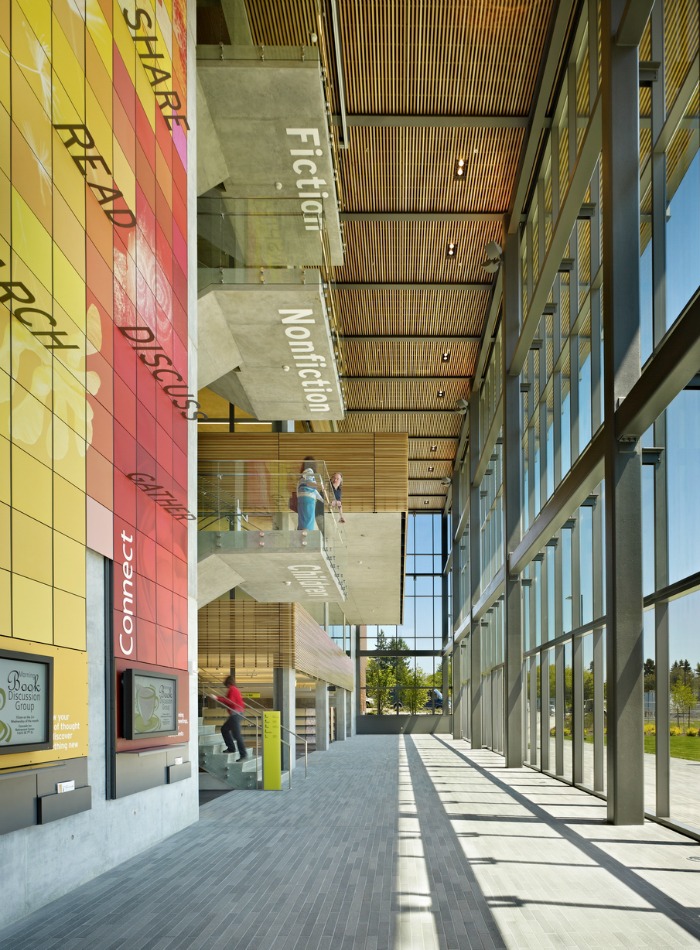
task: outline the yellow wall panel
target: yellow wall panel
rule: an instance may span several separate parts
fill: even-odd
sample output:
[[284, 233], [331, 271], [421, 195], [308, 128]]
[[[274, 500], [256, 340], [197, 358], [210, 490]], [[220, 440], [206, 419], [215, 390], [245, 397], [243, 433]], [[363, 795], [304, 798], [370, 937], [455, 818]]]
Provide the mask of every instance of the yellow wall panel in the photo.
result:
[[50, 289], [52, 285], [51, 271], [52, 257], [51, 251], [52, 243], [49, 232], [42, 225], [27, 203], [13, 186], [12, 191], [12, 230], [13, 250], [26, 264], [30, 265], [32, 270], [45, 288]]
[[52, 208], [51, 197], [52, 193], [50, 172], [40, 161], [35, 152], [28, 144], [23, 135], [15, 130], [12, 136], [12, 185], [26, 202], [48, 233], [52, 231]]
[[84, 439], [86, 432], [86, 405], [84, 385], [80, 382], [63, 366], [55, 360], [54, 365], [54, 415], [69, 425], [74, 432]]
[[7, 438], [0, 437], [0, 502], [10, 505], [11, 495], [11, 452], [10, 443]]
[[[12, 377], [28, 391], [33, 392], [38, 400], [50, 408], [52, 404], [52, 364], [51, 351], [44, 346], [37, 337], [33, 336], [30, 329], [37, 331], [49, 331], [53, 329], [45, 317], [32, 313], [24, 313], [21, 317], [31, 324], [31, 328], [24, 327], [17, 317], [10, 323], [12, 343], [11, 364]], [[36, 302], [33, 306], [40, 307]]]
[[[10, 117], [8, 112], [3, 103], [0, 107], [0, 170], [9, 176], [10, 172]], [[5, 52], [0, 46], [0, 104], [9, 90], [9, 72], [7, 77], [2, 69]], [[6, 80], [8, 83], [8, 89], [3, 88]]]
[[86, 612], [85, 599], [55, 588], [54, 593], [54, 643], [58, 646], [66, 647], [76, 650], [86, 650]]
[[[96, 149], [113, 172], [112, 146], [114, 137], [111, 125], [111, 96], [107, 103], [100, 102], [91, 88], [87, 86], [85, 90], [86, 100], [86, 123], [94, 140]], [[113, 182], [99, 162], [96, 167], [88, 169], [87, 180], [109, 187]], [[109, 107], [109, 119], [104, 111], [105, 107]]]
[[83, 280], [85, 277], [85, 240], [84, 229], [74, 212], [58, 189], [53, 189], [53, 239], [56, 245], [62, 249], [72, 266]]
[[54, 182], [54, 189], [59, 191], [61, 195], [76, 217], [83, 228], [85, 227], [85, 215], [86, 185], [76, 166], [56, 133], [54, 137], [53, 168]]
[[48, 47], [51, 39], [51, 8], [48, 0], [15, 0], [15, 16], [19, 15], [26, 17], [27, 22], [38, 39]]
[[103, 15], [99, 0], [86, 0], [86, 16], [88, 32], [94, 43], [105, 67], [110, 77], [112, 76], [112, 33]]
[[[52, 114], [52, 123], [57, 124], [80, 124], [84, 123], [85, 116], [84, 99], [77, 103], [73, 102], [70, 95], [61, 82], [58, 77], [54, 77], [53, 86], [53, 93], [51, 101]], [[69, 140], [69, 134], [67, 130], [61, 130], [62, 140]], [[81, 174], [78, 168], [74, 166], [77, 173]]]
[[12, 566], [11, 561], [11, 510], [8, 505], [0, 502], [0, 569], [10, 571]]
[[84, 53], [82, 45], [72, 49], [62, 29], [54, 16], [53, 47], [53, 58], [54, 77], [59, 79], [72, 102], [79, 111], [82, 106], [85, 85], [84, 78], [84, 65], [81, 61]]
[[13, 444], [12, 451], [12, 502], [14, 507], [48, 525], [52, 524], [52, 485], [51, 470]]
[[16, 510], [12, 512], [12, 545], [13, 569], [15, 573], [48, 585], [52, 584], [53, 579], [52, 546], [52, 532], [51, 528]]
[[[51, 91], [51, 63], [49, 58], [51, 46], [50, 13], [47, 27], [41, 28], [38, 36], [34, 31], [30, 22], [15, 0], [14, 14], [12, 18], [12, 36], [13, 68], [17, 63], [17, 69], [21, 71], [38, 102], [42, 104], [45, 111], [50, 115]], [[45, 0], [37, 0], [37, 9], [45, 4]], [[17, 104], [15, 100], [12, 113], [16, 114]], [[30, 7], [35, 6], [31, 2]]]
[[54, 268], [54, 292], [56, 300], [70, 315], [72, 319], [81, 331], [85, 333], [85, 284], [81, 276], [70, 263], [65, 255], [55, 242], [53, 246]]
[[[0, 369], [0, 435], [6, 439], [10, 439], [10, 390], [11, 382], [10, 377], [4, 369]], [[0, 314], [0, 337], [2, 337], [3, 329], [9, 338], [9, 328], [3, 325], [3, 321], [7, 319], [4, 314]], [[0, 499], [2, 496], [2, 469], [0, 466]]]
[[12, 441], [14, 445], [18, 446], [39, 462], [50, 468], [52, 463], [52, 413], [29, 393], [16, 383], [13, 387], [12, 414]]
[[86, 48], [86, 89], [92, 92], [97, 102], [109, 121], [111, 122], [113, 86], [112, 88], [111, 70], [106, 69], [105, 65], [90, 36], [88, 36]]
[[13, 625], [14, 637], [48, 644], [53, 642], [53, 624], [52, 587], [24, 577], [18, 574], [12, 575]]
[[[4, 173], [0, 171], [0, 237], [9, 239], [11, 231], [11, 216], [10, 212], [11, 206], [11, 187], [9, 179]], [[10, 255], [7, 254], [0, 259], [7, 261]]]
[[51, 114], [45, 110], [41, 102], [37, 99], [20, 70], [13, 61], [12, 68], [12, 116], [15, 124], [31, 147], [44, 163], [45, 167], [49, 168], [51, 164], [51, 145], [53, 132], [51, 124]]
[[85, 586], [86, 582], [85, 574], [86, 570], [86, 551], [85, 546], [55, 531], [53, 535], [54, 555], [54, 586], [64, 591], [85, 598], [86, 594]]
[[11, 577], [10, 573], [4, 570], [0, 570], [0, 637], [7, 637], [11, 636], [12, 626], [12, 609], [11, 586]]
[[[11, 332], [11, 322], [12, 318], [10, 312], [4, 304], [0, 304], [0, 371], [7, 375], [11, 374], [11, 354], [10, 350]], [[6, 433], [4, 428], [4, 424], [6, 420], [6, 414], [0, 411], [0, 432]]]
[[86, 483], [86, 448], [85, 441], [58, 417], [54, 417], [54, 471], [78, 488], [84, 491]]
[[59, 304], [55, 303], [54, 308], [54, 314], [57, 324], [66, 335], [64, 339], [70, 342], [71, 348], [58, 348], [53, 350], [54, 366], [59, 363], [63, 369], [68, 371], [79, 383], [82, 391], [85, 385], [87, 364], [86, 357], [86, 350], [87, 342], [84, 332], [78, 328], [71, 318], [62, 308]]
[[59, 475], [54, 474], [53, 478], [54, 492], [54, 528], [78, 542], [85, 543], [86, 531], [86, 505], [84, 492], [72, 485]]
[[55, 16], [69, 40], [72, 44], [77, 45], [82, 43], [82, 37], [84, 33], [84, 20], [78, 11], [84, 7], [84, 3], [82, 1], [79, 8], [73, 0], [51, 0], [53, 15]]
[[[9, 114], [10, 106], [10, 67], [9, 50], [7, 45], [4, 41], [0, 41], [0, 104]], [[4, 10], [4, 5], [0, 4], [0, 18], [2, 18]]]

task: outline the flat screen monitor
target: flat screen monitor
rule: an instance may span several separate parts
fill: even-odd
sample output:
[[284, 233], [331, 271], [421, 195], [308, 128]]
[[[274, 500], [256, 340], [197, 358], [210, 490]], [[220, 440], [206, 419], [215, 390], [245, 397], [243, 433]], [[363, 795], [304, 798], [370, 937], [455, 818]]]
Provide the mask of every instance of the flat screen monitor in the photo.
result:
[[178, 735], [177, 676], [158, 672], [129, 668], [122, 673], [123, 703], [123, 733], [125, 739], [136, 739]]

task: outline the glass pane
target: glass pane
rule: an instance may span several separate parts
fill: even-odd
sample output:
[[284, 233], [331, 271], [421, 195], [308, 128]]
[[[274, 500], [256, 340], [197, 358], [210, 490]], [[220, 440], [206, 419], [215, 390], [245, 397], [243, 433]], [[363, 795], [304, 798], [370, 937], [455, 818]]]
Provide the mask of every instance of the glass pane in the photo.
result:
[[697, 619], [700, 614], [700, 590], [669, 603], [670, 711], [671, 720], [670, 755], [670, 817], [696, 829], [700, 829], [700, 802], [697, 773], [700, 760], [700, 709], [698, 703], [698, 693], [700, 686], [700, 639], [698, 635]]
[[700, 530], [700, 505], [696, 504], [698, 480], [700, 469], [700, 390], [687, 390], [680, 393], [669, 406], [667, 413], [668, 505], [669, 531], [669, 579], [671, 583], [700, 570], [700, 546], [697, 541]]

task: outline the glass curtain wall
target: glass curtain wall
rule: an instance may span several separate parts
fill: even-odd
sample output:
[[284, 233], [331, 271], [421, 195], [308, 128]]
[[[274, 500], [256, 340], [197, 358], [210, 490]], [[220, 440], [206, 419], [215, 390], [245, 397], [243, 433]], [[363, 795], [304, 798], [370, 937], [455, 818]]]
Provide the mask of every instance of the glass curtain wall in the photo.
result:
[[390, 714], [439, 714], [450, 710], [450, 698], [443, 691], [443, 645], [445, 639], [443, 617], [443, 589], [445, 556], [443, 538], [443, 514], [426, 514], [409, 515], [407, 531], [406, 577], [404, 595], [404, 624], [398, 625], [368, 626], [359, 654], [364, 675], [361, 685], [361, 706], [367, 714], [385, 715]]
[[[588, 0], [582, 9], [534, 181], [529, 212], [520, 232], [517, 252], [519, 336], [511, 362], [504, 371], [500, 330], [483, 378], [474, 380], [479, 402], [466, 421], [469, 449], [460, 464], [460, 490], [454, 498], [451, 569], [461, 572], [452, 617], [453, 634], [470, 663], [462, 662], [461, 697], [473, 717], [472, 686], [481, 677], [480, 733], [471, 737], [476, 745], [502, 749], [504, 622], [505, 567], [520, 583], [522, 761], [599, 794], [607, 791], [608, 704], [607, 636], [616, 636], [606, 611], [606, 535], [605, 426], [620, 426], [621, 407], [606, 419], [604, 349], [606, 320], [628, 319], [628, 315], [605, 316], [603, 305], [605, 258], [603, 224], [606, 214], [615, 214], [615, 193], [604, 208], [602, 183], [601, 130], [601, 2]], [[638, 674], [644, 690], [638, 725], [644, 741], [643, 770], [645, 812], [700, 831], [700, 804], [693, 772], [700, 760], [700, 640], [696, 627], [700, 601], [700, 507], [696, 502], [700, 447], [700, 366], [685, 365], [677, 339], [696, 346], [700, 285], [700, 128], [699, 7], [694, 0], [656, 2], [639, 45], [640, 62], [658, 64], [658, 71], [641, 72], [639, 94], [640, 382], [630, 395], [643, 407], [646, 431], [625, 436], [642, 461], [638, 520], [641, 525], [644, 663]], [[502, 441], [506, 442], [501, 382], [505, 373], [519, 375], [520, 541], [505, 551]]]

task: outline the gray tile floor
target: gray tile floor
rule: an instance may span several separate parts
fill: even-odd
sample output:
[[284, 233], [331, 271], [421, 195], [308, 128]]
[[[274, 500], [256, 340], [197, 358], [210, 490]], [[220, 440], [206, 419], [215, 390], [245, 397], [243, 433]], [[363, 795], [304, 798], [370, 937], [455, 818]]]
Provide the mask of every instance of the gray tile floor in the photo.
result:
[[504, 770], [501, 758], [484, 750], [471, 752], [467, 743], [436, 736], [358, 737], [311, 756], [307, 781], [301, 767], [291, 792], [236, 791], [202, 806], [198, 824], [0, 932], [0, 948], [171, 950], [182, 948], [261, 950], [465, 950], [472, 948], [676, 948], [700, 946], [700, 845], [659, 826], [616, 827], [605, 824], [605, 804], [530, 769]]

